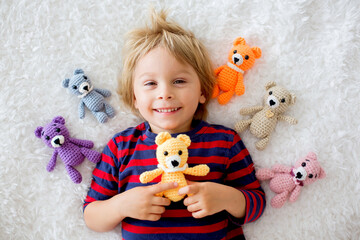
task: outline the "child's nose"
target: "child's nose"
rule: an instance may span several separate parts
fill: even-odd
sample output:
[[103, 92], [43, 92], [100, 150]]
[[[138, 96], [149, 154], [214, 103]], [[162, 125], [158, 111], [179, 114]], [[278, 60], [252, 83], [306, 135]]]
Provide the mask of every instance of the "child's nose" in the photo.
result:
[[162, 86], [159, 90], [158, 99], [161, 99], [165, 100], [174, 98], [174, 96], [171, 90], [171, 87], [167, 86]]

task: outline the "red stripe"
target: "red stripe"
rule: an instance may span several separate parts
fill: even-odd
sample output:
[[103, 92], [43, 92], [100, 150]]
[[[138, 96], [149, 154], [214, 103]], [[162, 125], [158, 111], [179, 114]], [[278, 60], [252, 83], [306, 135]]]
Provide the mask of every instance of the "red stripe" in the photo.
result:
[[260, 185], [259, 181], [255, 181], [247, 185], [241, 187], [241, 189], [252, 190], [260, 187]]
[[235, 172], [228, 174], [227, 178], [226, 179], [227, 181], [231, 181], [245, 176], [251, 174], [254, 168], [253, 167], [253, 163], [252, 163], [245, 168], [239, 170]]
[[247, 149], [245, 148], [236, 155], [229, 160], [228, 163], [227, 168], [229, 168], [230, 164], [240, 161], [244, 160], [245, 158], [245, 157], [249, 156], [249, 153]]
[[204, 130], [206, 130], [206, 134], [218, 133], [222, 133], [229, 134], [233, 135], [235, 133], [231, 130], [219, 129], [217, 129], [210, 127], [204, 126], [206, 127], [201, 128], [196, 134], [198, 134], [202, 132], [204, 132]]
[[108, 143], [108, 145], [107, 145], [109, 149], [113, 154], [115, 156], [117, 156], [117, 147], [116, 143], [112, 140], [111, 139]]
[[180, 227], [147, 227], [132, 225], [127, 223], [123, 221], [122, 224], [122, 228], [126, 231], [134, 233], [148, 234], [169, 233], [209, 233], [213, 232], [218, 231], [227, 227], [227, 220], [224, 220], [220, 222], [215, 224], [202, 226]]
[[101, 186], [94, 181], [93, 181], [91, 185], [91, 188], [96, 191], [104, 195], [109, 196], [113, 196], [117, 194], [119, 192], [116, 190], [110, 190]]
[[85, 200], [84, 207], [85, 207], [89, 204], [97, 200], [89, 196], [87, 196]]
[[253, 205], [252, 212], [248, 218], [249, 221], [253, 221], [252, 220], [256, 211], [256, 206], [257, 202], [255, 197], [252, 191], [248, 191], [247, 193], [249, 194], [254, 201], [253, 200]]
[[243, 235], [243, 231], [241, 227], [238, 227], [238, 228], [227, 233], [226, 239], [231, 239], [238, 236], [242, 236]]
[[199, 156], [195, 157], [191, 157], [191, 155], [188, 160], [188, 163], [191, 164], [206, 164], [210, 163], [221, 164], [225, 164], [225, 161], [229, 158], [225, 157], [217, 156], [203, 157]]
[[219, 141], [203, 142], [192, 142], [188, 149], [198, 149], [200, 148], [205, 149], [216, 148], [214, 147], [228, 148], [230, 144], [229, 142], [221, 140], [217, 140]]
[[109, 181], [114, 181], [118, 182], [118, 179], [113, 175], [103, 171], [97, 168], [95, 168], [93, 172], [93, 175], [99, 178]]
[[114, 159], [107, 155], [103, 153], [102, 156], [102, 161], [107, 163], [113, 167], [115, 167]]
[[262, 215], [262, 214], [264, 207], [264, 199], [263, 197], [264, 193], [258, 190], [254, 190], [254, 194], [255, 192], [258, 196], [260, 200], [260, 206], [258, 216], [257, 216], [252, 220], [255, 221]]
[[167, 210], [160, 216], [168, 218], [170, 217], [171, 218], [177, 218], [188, 217], [192, 217], [192, 213], [190, 212], [186, 209], [180, 209], [178, 210]]
[[246, 200], [246, 214], [244, 222], [244, 224], [249, 221], [249, 217], [248, 216], [250, 207], [250, 203], [249, 196], [246, 194], [249, 192], [245, 191], [247, 192], [243, 192]]

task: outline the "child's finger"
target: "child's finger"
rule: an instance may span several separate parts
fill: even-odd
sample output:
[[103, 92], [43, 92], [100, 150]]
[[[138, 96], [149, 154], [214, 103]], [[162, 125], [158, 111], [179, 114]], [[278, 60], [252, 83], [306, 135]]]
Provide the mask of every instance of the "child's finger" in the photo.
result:
[[152, 204], [158, 206], [169, 206], [171, 203], [172, 202], [168, 199], [163, 197], [156, 197], [152, 199]]
[[192, 195], [197, 193], [199, 191], [199, 187], [195, 184], [192, 184], [188, 185], [184, 187], [179, 189], [178, 194], [181, 195], [187, 194], [188, 195], [192, 194]]
[[170, 182], [172, 183], [159, 183], [151, 186], [150, 188], [151, 188], [150, 192], [153, 194], [156, 194], [162, 192], [166, 190], [172, 189], [177, 187], [179, 185], [175, 182]]

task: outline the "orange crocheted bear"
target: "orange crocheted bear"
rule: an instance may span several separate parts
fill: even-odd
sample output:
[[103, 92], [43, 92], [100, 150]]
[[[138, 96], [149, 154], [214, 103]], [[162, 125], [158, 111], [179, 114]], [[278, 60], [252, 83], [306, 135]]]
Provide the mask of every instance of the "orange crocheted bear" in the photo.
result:
[[185, 134], [181, 134], [174, 138], [167, 132], [161, 132], [156, 136], [155, 143], [158, 145], [156, 153], [157, 159], [159, 164], [155, 170], [147, 171], [140, 175], [140, 183], [147, 183], [162, 174], [161, 183], [174, 182], [178, 182], [178, 187], [173, 189], [167, 190], [155, 195], [159, 196], [163, 196], [163, 195], [172, 201], [177, 202], [184, 198], [185, 195], [179, 195], [177, 190], [187, 185], [187, 183], [184, 174], [196, 176], [204, 176], [208, 174], [210, 170], [208, 166], [204, 164], [202, 164], [192, 167], [188, 167], [187, 161], [188, 159], [188, 147], [190, 146], [191, 142], [190, 138]]
[[233, 46], [229, 53], [228, 57], [228, 61], [226, 65], [221, 66], [215, 70], [215, 74], [217, 78], [212, 97], [218, 97], [218, 102], [223, 105], [229, 102], [232, 97], [234, 93], [239, 96], [245, 94], [245, 88], [243, 80], [243, 75], [245, 71], [251, 68], [254, 64], [256, 59], [261, 57], [261, 49], [258, 47], [251, 47], [247, 45], [245, 39], [240, 37], [234, 41]]

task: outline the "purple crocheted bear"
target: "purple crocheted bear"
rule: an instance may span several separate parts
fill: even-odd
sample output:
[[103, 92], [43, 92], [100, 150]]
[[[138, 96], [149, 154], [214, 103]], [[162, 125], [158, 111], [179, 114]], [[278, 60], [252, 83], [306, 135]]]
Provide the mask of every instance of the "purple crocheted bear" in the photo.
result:
[[91, 149], [94, 145], [92, 141], [87, 140], [83, 140], [71, 138], [68, 130], [65, 126], [65, 120], [62, 116], [57, 116], [49, 123], [44, 127], [39, 126], [35, 131], [36, 137], [41, 138], [46, 145], [51, 148], [55, 148], [52, 157], [47, 166], [47, 171], [51, 172], [55, 167], [58, 154], [66, 166], [65, 167], [71, 179], [75, 183], [79, 183], [82, 181], [82, 177], [79, 171], [73, 167], [81, 164], [84, 160], [86, 156], [91, 162], [96, 163], [100, 161], [101, 157], [100, 153]]

